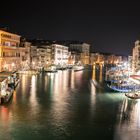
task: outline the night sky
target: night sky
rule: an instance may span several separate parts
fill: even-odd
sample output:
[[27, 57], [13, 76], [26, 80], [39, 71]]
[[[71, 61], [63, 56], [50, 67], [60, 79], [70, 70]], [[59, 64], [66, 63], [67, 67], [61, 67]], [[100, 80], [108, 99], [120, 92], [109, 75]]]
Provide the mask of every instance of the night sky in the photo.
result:
[[0, 27], [8, 27], [9, 30], [27, 38], [35, 38], [51, 40], [77, 40], [86, 42], [91, 44], [94, 51], [105, 52], [109, 52], [118, 54], [122, 54], [126, 55], [131, 54], [134, 43], [136, 40], [140, 39], [140, 5], [137, 3], [133, 3], [127, 2], [123, 3], [118, 1], [117, 3], [113, 2], [91, 2], [87, 0], [82, 2], [83, 1], [79, 1], [67, 0], [63, 1], [59, 0], [55, 1], [51, 0], [52, 1], [34, 0], [23, 0], [25, 1], [20, 0], [16, 1], [17, 0], [13, 0], [9, 1], [5, 1], [1, 6], [0, 19]]

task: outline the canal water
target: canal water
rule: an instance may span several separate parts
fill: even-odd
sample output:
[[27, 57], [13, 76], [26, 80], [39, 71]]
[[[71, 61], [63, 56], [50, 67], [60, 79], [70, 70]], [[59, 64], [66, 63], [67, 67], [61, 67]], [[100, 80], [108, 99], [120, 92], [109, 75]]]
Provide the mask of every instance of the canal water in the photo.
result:
[[[68, 140], [92, 140], [138, 140], [140, 137], [139, 129], [140, 131], [140, 101], [127, 99], [123, 93], [117, 93], [113, 92], [107, 88], [104, 82], [104, 72], [101, 66], [100, 68], [93, 67], [93, 70], [87, 70], [75, 72], [70, 70], [58, 71], [57, 73], [33, 75], [20, 75], [21, 80], [15, 91], [11, 100], [8, 104], [0, 106], [0, 140]], [[90, 80], [95, 80], [95, 78], [97, 82], [96, 87]]]

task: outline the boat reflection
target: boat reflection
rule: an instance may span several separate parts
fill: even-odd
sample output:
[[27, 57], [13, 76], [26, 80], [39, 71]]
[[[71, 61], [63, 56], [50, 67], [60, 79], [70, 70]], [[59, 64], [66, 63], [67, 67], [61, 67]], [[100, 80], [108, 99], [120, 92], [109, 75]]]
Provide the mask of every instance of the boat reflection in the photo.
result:
[[115, 136], [115, 140], [130, 140], [135, 139], [133, 140], [139, 139], [140, 120], [140, 100], [133, 100], [126, 98], [124, 98], [122, 105], [121, 105], [119, 110], [121, 111], [119, 117], [118, 115], [118, 120], [119, 122], [117, 126], [116, 127]]

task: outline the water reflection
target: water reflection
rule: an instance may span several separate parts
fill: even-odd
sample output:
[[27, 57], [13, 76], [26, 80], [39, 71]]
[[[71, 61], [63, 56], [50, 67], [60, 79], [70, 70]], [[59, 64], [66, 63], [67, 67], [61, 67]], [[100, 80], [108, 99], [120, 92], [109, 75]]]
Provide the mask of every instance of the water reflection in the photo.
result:
[[[0, 118], [0, 130], [1, 136], [0, 134], [0, 139], [5, 139], [3, 138], [8, 139], [10, 139], [11, 136], [9, 132], [10, 132], [10, 130], [9, 126], [11, 122], [10, 117], [11, 119], [10, 115], [11, 117], [9, 109], [7, 107], [3, 106], [0, 108], [0, 115], [1, 113]], [[7, 135], [5, 135], [6, 132]]]
[[[95, 106], [96, 96], [96, 88], [94, 84], [92, 82], [90, 88], [91, 86], [91, 106], [94, 106], [95, 108], [94, 104]], [[93, 74], [94, 74], [94, 73], [93, 72]]]
[[116, 140], [130, 140], [135, 139], [133, 140], [139, 139], [140, 133], [139, 135], [140, 127], [140, 100], [131, 100], [127, 98], [124, 98], [124, 99], [121, 106], [120, 107], [120, 111], [121, 111], [119, 116], [118, 117], [118, 125], [116, 126], [115, 139]]
[[[38, 110], [39, 107], [36, 96], [36, 92], [37, 88], [36, 90], [37, 84], [37, 78], [34, 74], [31, 78], [31, 83], [30, 96], [29, 103], [30, 101], [30, 106], [32, 110], [31, 109], [32, 114], [34, 114], [34, 110], [35, 112], [37, 108]], [[35, 108], [36, 108], [36, 109], [35, 109]]]
[[70, 85], [71, 83], [71, 88], [74, 89], [75, 87], [75, 80], [74, 75], [74, 71], [72, 71], [71, 74], [70, 78], [71, 80]]
[[[36, 139], [63, 140], [68, 139], [66, 140], [91, 139], [97, 140], [102, 139], [113, 140], [111, 139], [120, 140], [139, 139], [140, 121], [140, 104], [139, 100], [136, 101], [125, 98], [124, 94], [114, 93], [109, 92], [105, 90], [103, 84], [104, 78], [102, 74], [103, 68], [100, 68], [100, 72], [96, 69], [94, 64], [93, 71], [87, 70], [77, 72], [71, 71], [58, 71], [58, 73], [45, 74], [41, 74], [37, 76], [31, 75], [21, 75], [21, 81], [16, 90], [10, 103], [4, 106], [0, 106], [0, 139], [12, 139], [16, 140], [23, 139]], [[90, 79], [96, 80], [101, 86], [95, 86], [94, 84], [90, 84]], [[104, 94], [99, 94], [101, 92], [100, 88]]]
[[95, 65], [93, 65], [92, 74], [92, 81], [94, 84], [96, 92], [103, 93], [104, 91], [103, 87], [104, 89], [104, 81], [103, 72], [103, 68], [104, 68], [102, 64], [98, 65], [93, 64]]
[[99, 82], [101, 83], [103, 80], [103, 66], [104, 65], [100, 64], [100, 68], [99, 77]]
[[[96, 81], [96, 67], [97, 66], [93, 65], [92, 76], [92, 80], [95, 81]], [[95, 84], [94, 85], [91, 81], [91, 93], [94, 94], [96, 93], [96, 89]]]
[[92, 76], [92, 80], [96, 80], [96, 68], [95, 70], [96, 66], [94, 65], [93, 64]]
[[12, 98], [13, 101], [11, 102], [16, 103], [17, 99], [16, 91], [14, 91], [13, 96], [13, 100]]

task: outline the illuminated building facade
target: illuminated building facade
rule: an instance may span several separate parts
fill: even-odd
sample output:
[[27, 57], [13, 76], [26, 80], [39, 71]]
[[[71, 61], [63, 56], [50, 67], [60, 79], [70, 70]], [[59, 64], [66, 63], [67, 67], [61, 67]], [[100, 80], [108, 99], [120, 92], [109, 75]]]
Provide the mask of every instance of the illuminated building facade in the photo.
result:
[[12, 71], [17, 70], [20, 66], [20, 51], [19, 47], [20, 41], [20, 36], [12, 33], [10, 33], [6, 31], [0, 30], [0, 71]]
[[20, 48], [20, 52], [21, 64], [21, 69], [26, 69], [24, 70], [29, 69], [30, 69], [31, 61], [31, 43], [26, 41], [26, 39], [25, 38], [21, 38], [20, 46], [19, 50]]
[[90, 58], [89, 54], [90, 52], [90, 45], [86, 43], [78, 42], [74, 42], [76, 43], [71, 43], [69, 46], [69, 51], [71, 52], [71, 56], [69, 56], [73, 59], [73, 63], [87, 64], [91, 63], [89, 62]]
[[68, 47], [66, 46], [55, 44], [54, 44], [50, 47], [52, 47], [52, 60], [54, 64], [59, 65], [67, 65], [68, 63], [69, 52], [68, 51]]
[[86, 43], [83, 43], [81, 47], [82, 47], [81, 58], [81, 63], [84, 64], [89, 64], [90, 56], [89, 57], [90, 49], [90, 45]]
[[37, 46], [35, 46], [31, 45], [31, 52], [30, 56], [31, 60], [31, 68], [33, 68], [33, 69], [37, 66], [38, 62], [37, 51]]
[[133, 49], [132, 62], [132, 68], [133, 72], [136, 72], [140, 70], [140, 42], [138, 39], [135, 43], [135, 47]]
[[127, 61], [127, 57], [125, 56], [117, 55], [111, 54], [107, 56], [105, 60], [105, 63], [108, 64], [116, 65], [124, 63], [124, 60], [126, 62]]
[[40, 46], [38, 47], [37, 48], [37, 54], [38, 64], [36, 64], [40, 67], [46, 67], [46, 66], [51, 64], [51, 47], [49, 46]]
[[107, 53], [91, 53], [90, 56], [90, 63], [93, 64], [108, 64], [106, 65], [110, 64], [108, 65], [114, 65], [121, 64], [128, 61], [128, 57], [124, 56], [111, 54]]
[[91, 53], [90, 56], [90, 62], [92, 65], [95, 64], [104, 64], [105, 59], [103, 54], [97, 53]]

